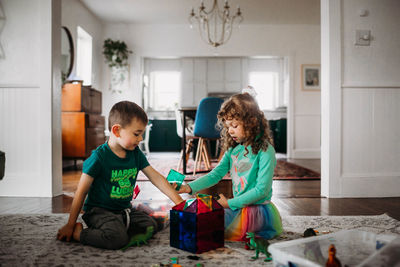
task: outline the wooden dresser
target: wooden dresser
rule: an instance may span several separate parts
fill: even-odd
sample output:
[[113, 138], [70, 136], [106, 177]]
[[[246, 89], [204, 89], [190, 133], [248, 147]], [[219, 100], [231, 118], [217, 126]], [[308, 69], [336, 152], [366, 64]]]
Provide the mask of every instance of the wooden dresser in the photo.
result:
[[68, 83], [62, 87], [62, 152], [63, 158], [69, 158], [74, 159], [81, 158], [83, 159], [88, 157], [93, 149], [105, 142], [105, 120], [104, 116], [101, 116], [102, 98], [102, 93], [88, 86], [83, 86], [79, 83], [74, 84]]

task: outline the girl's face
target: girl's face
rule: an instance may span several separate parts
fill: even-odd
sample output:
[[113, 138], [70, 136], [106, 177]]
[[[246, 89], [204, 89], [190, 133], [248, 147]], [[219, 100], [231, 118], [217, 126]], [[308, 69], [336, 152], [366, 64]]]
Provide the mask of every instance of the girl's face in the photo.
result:
[[142, 134], [143, 134], [146, 127], [144, 123], [139, 120], [135, 118], [136, 119], [133, 119], [131, 123], [123, 128], [120, 129], [120, 132], [119, 145], [126, 150], [134, 150], [139, 144], [143, 139]]
[[227, 127], [229, 135], [231, 136], [234, 141], [238, 143], [242, 143], [245, 142], [246, 138], [245, 133], [243, 126], [243, 122], [236, 119], [228, 119], [226, 120], [225, 121], [225, 127]]

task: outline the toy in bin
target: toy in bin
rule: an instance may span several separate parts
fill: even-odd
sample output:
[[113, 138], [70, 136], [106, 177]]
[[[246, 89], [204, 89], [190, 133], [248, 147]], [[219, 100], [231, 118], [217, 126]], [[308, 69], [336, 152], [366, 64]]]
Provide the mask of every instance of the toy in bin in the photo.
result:
[[198, 194], [195, 198], [187, 200], [173, 207], [170, 213], [170, 246], [194, 253], [201, 253], [224, 246], [224, 210], [220, 204], [210, 195]]
[[315, 236], [271, 244], [267, 249], [272, 255], [274, 266], [287, 266], [291, 264], [293, 266], [315, 267], [322, 266], [355, 266], [359, 267], [363, 266], [364, 262], [377, 253], [380, 249], [382, 243], [384, 247], [395, 238], [395, 236], [381, 235], [369, 232], [356, 230], [343, 230], [333, 233], [320, 236]]
[[176, 190], [178, 191], [180, 189], [181, 185], [185, 178], [186, 177], [182, 174], [178, 172], [173, 169], [171, 169], [167, 177], [168, 182], [171, 183], [171, 184], [175, 182], [177, 185]]

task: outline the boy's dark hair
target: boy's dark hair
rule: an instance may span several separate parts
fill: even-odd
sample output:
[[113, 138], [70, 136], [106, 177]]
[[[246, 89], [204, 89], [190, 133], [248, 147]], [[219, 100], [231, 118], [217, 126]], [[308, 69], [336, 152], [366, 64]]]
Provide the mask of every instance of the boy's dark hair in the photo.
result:
[[111, 127], [116, 124], [120, 124], [122, 128], [130, 124], [134, 118], [142, 121], [146, 126], [148, 122], [148, 118], [144, 110], [140, 106], [133, 102], [129, 101], [121, 101], [113, 105], [110, 111], [108, 121], [108, 125], [109, 131], [111, 131]]

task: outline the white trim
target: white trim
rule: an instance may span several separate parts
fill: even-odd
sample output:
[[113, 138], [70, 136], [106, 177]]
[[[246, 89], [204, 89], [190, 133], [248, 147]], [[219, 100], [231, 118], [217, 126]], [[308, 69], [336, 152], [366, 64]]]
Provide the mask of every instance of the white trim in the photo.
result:
[[4, 89], [17, 88], [28, 88], [37, 89], [41, 87], [38, 85], [21, 84], [0, 84], [0, 89]]
[[315, 114], [307, 113], [298, 113], [294, 115], [296, 116], [294, 117], [321, 117], [321, 114], [317, 114], [313, 113]]
[[400, 172], [384, 173], [374, 173], [370, 172], [372, 173], [343, 173], [341, 177], [342, 178], [361, 178], [365, 178], [380, 177], [378, 178], [387, 177], [395, 177], [400, 178]]
[[319, 149], [294, 149], [292, 153], [293, 153], [293, 158], [298, 159], [320, 159], [321, 157], [321, 150]]
[[321, 195], [326, 197], [339, 196], [342, 194], [342, 185], [340, 181], [342, 132], [342, 90], [341, 86], [342, 82], [343, 61], [342, 42], [342, 16], [341, 11], [342, 5], [341, 0], [321, 0], [321, 71], [321, 132]]
[[[41, 185], [38, 181], [44, 178], [38, 173], [29, 173], [11, 173], [13, 174], [6, 173], [6, 176], [2, 182], [1, 180], [0, 192], [0, 196], [13, 197], [52, 197], [46, 192], [42, 192]], [[27, 176], [30, 179], [26, 179]]]
[[295, 51], [291, 51], [286, 59], [287, 60], [287, 64], [289, 79], [289, 83], [287, 111], [287, 158], [295, 158], [294, 151], [294, 117], [295, 119], [294, 112], [294, 93], [295, 69], [295, 61], [296, 55]]
[[378, 88], [376, 89], [384, 88], [382, 89], [389, 88], [400, 88], [400, 85], [398, 84], [387, 84], [389, 83], [381, 84], [366, 84], [362, 82], [359, 83], [355, 82], [349, 82], [351, 83], [346, 83], [342, 84], [342, 87], [345, 88]]
[[[340, 198], [344, 198], [349, 197], [353, 198], [360, 197], [370, 198], [375, 197], [400, 197], [400, 181], [399, 176], [383, 176], [379, 174], [378, 176], [360, 177], [340, 177], [340, 182], [342, 186], [341, 194], [333, 194], [329, 197]], [[380, 180], [380, 186], [376, 186], [378, 180]], [[354, 190], [354, 188], [358, 188], [358, 190]]]

